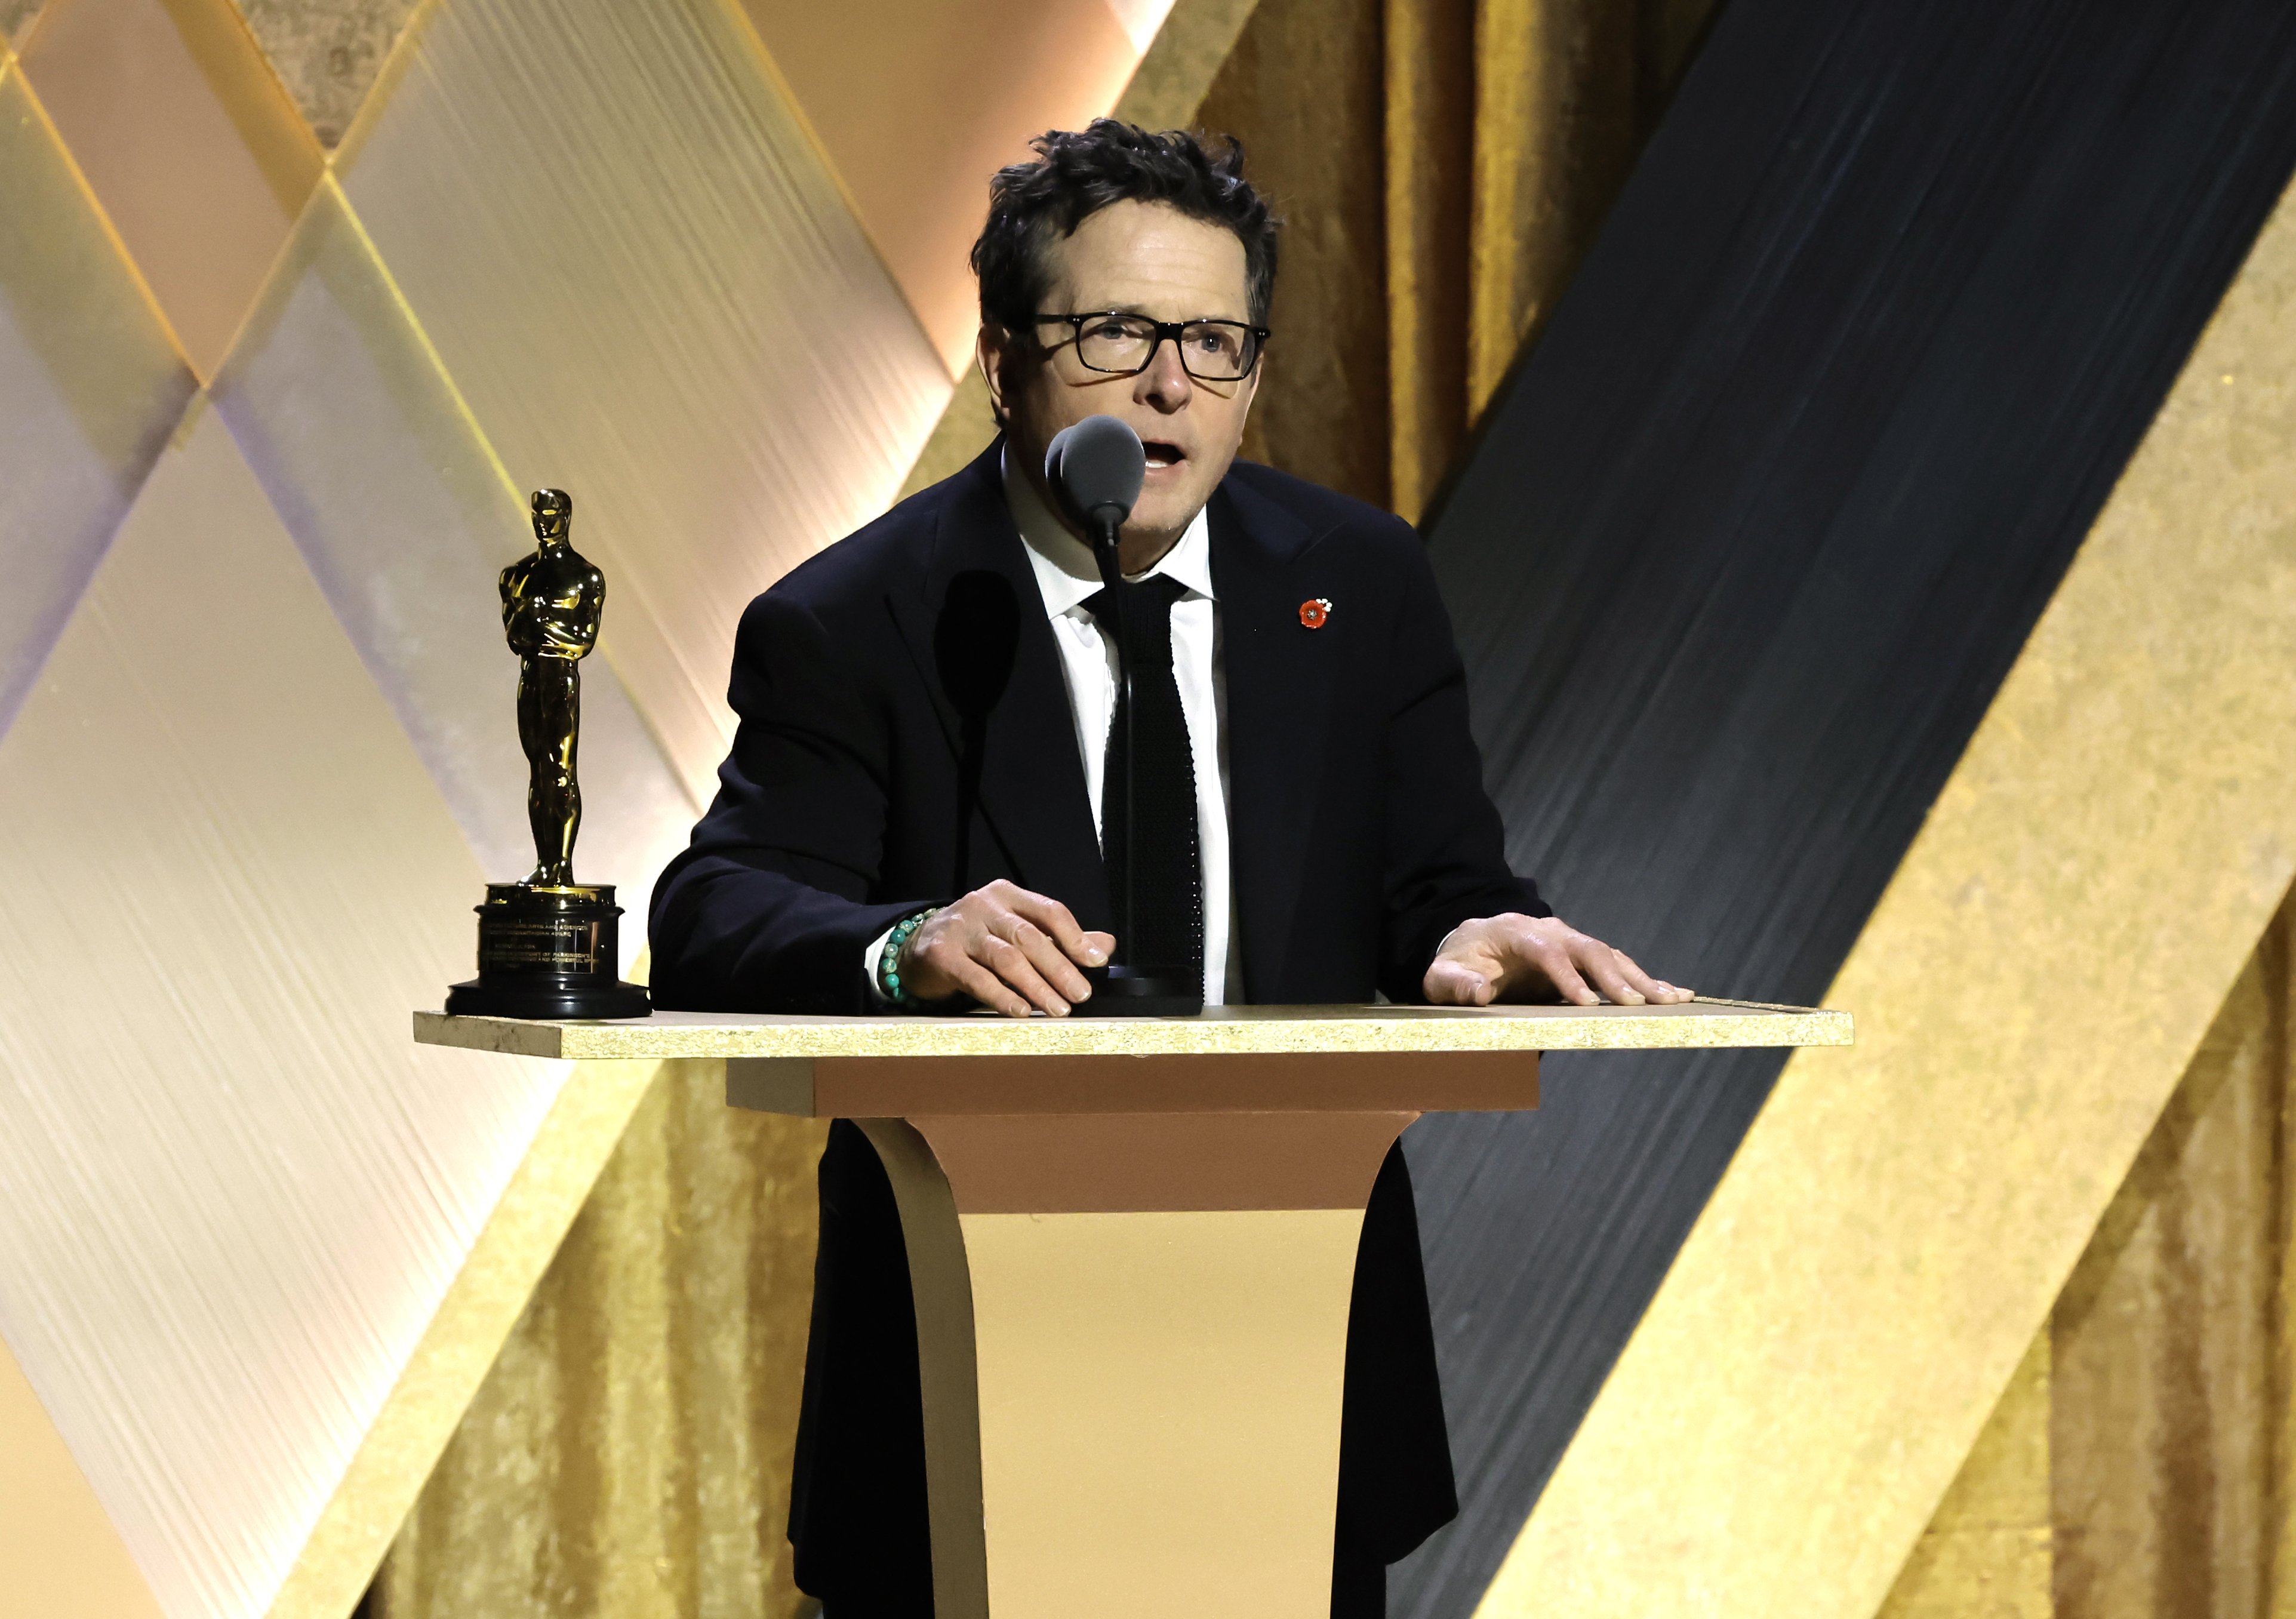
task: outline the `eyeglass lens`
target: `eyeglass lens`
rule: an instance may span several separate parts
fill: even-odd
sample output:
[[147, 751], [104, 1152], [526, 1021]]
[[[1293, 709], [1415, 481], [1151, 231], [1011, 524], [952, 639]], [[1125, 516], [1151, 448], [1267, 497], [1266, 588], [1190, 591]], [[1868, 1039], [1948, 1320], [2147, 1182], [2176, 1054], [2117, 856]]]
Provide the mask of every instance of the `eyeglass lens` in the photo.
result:
[[[1138, 373], [1148, 365], [1159, 334], [1155, 322], [1121, 315], [1096, 316], [1081, 324], [1076, 346], [1079, 361], [1093, 370], [1127, 374]], [[1249, 374], [1256, 354], [1256, 338], [1250, 328], [1225, 322], [1201, 321], [1183, 326], [1178, 342], [1182, 362], [1189, 374], [1202, 381], [1234, 381]]]

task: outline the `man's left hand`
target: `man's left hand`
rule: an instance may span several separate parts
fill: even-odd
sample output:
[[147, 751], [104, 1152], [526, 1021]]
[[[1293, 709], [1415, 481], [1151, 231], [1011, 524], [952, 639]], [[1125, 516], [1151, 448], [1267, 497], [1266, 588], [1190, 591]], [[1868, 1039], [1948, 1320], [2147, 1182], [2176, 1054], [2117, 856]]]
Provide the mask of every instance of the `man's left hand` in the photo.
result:
[[1447, 939], [1424, 976], [1423, 987], [1429, 1004], [1482, 1006], [1496, 1001], [1562, 1001], [1592, 1007], [1604, 999], [1621, 1005], [1670, 1005], [1691, 1001], [1695, 993], [1650, 976], [1627, 955], [1554, 917], [1537, 918], [1511, 913], [1463, 923]]

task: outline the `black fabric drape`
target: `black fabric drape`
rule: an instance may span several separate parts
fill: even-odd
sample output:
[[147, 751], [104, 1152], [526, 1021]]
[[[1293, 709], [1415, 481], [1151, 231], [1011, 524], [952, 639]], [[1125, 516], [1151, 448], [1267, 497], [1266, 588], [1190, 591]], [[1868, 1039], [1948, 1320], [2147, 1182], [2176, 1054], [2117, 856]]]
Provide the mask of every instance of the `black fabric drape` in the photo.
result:
[[[1490, 414], [1429, 536], [1472, 675], [1476, 727], [1517, 869], [1535, 873], [1561, 914], [1705, 992], [1802, 1002], [1821, 998], [2296, 161], [2296, 10], [2281, 0], [1923, 0], [1919, 4], [1732, 0], [1547, 330]], [[1464, 1516], [1395, 1578], [1394, 1613], [1468, 1615], [1775, 1078], [1777, 1053], [1555, 1057], [1538, 1115], [1429, 1120], [1410, 1134]]]

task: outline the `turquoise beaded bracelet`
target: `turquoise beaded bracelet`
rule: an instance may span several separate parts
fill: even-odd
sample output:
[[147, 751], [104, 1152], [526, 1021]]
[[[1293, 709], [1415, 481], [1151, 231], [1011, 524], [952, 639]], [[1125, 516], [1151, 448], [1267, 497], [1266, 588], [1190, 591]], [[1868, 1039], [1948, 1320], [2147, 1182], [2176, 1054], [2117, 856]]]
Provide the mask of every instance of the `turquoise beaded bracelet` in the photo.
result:
[[914, 933], [941, 908], [935, 907], [914, 914], [896, 924], [889, 932], [878, 965], [879, 985], [886, 999], [898, 1006], [911, 1007], [926, 1004], [904, 990], [898, 966], [903, 949]]

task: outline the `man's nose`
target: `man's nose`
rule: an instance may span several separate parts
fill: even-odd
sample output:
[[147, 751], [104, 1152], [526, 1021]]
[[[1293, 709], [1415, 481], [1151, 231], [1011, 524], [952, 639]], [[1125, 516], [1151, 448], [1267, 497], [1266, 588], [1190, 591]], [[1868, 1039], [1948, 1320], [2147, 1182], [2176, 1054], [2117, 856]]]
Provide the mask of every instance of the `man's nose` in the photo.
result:
[[1187, 404], [1194, 383], [1185, 368], [1177, 341], [1160, 341], [1147, 366], [1139, 375], [1136, 383], [1136, 401], [1163, 412], [1176, 411]]

